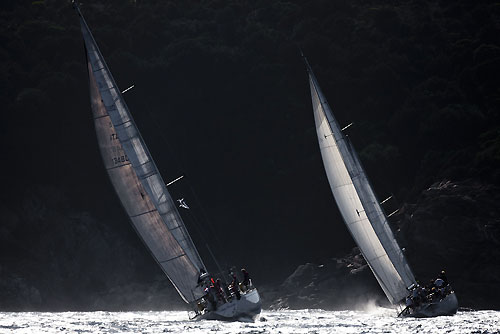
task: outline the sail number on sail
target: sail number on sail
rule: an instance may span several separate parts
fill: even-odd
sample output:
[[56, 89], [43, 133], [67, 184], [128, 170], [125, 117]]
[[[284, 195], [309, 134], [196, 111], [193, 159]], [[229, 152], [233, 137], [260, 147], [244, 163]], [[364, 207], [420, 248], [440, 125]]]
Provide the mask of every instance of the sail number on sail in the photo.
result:
[[[125, 153], [122, 147], [118, 141], [118, 145], [115, 145], [111, 147], [112, 152], [117, 154], [116, 156], [112, 157], [111, 158], [113, 164], [116, 165], [125, 162], [129, 162], [129, 158], [128, 157]], [[116, 133], [111, 133], [109, 137], [110, 137], [110, 141], [113, 142], [118, 140], [118, 137]]]

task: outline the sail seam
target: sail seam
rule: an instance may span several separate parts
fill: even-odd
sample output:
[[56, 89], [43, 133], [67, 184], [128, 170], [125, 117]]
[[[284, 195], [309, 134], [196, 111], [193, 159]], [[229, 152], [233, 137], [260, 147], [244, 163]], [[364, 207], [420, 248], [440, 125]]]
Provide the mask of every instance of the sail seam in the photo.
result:
[[361, 222], [367, 220], [367, 218], [364, 218], [350, 222], [346, 223], [346, 225], [353, 225], [353, 224]]
[[106, 117], [110, 116], [107, 114], [105, 115], [98, 116], [93, 118], [95, 120]]
[[387, 254], [384, 254], [377, 256], [369, 260], [373, 261], [381, 258], [387, 256]]
[[100, 92], [102, 96], [102, 93], [109, 91], [112, 89], [116, 89], [115, 90], [117, 89], [113, 86], [109, 87], [105, 89], [100, 89]]
[[169, 262], [181, 257], [186, 256], [186, 254], [184, 253], [182, 254], [167, 260], [161, 261], [158, 262], [161, 263], [163, 263], [161, 264], [168, 262]]
[[149, 159], [144, 162], [138, 165], [137, 166], [136, 168], [142, 167], [143, 166], [151, 162], [150, 161]]
[[129, 165], [131, 165], [130, 161], [129, 163], [127, 163], [117, 166], [106, 168], [106, 170], [109, 170], [107, 171], [114, 169]]
[[157, 211], [157, 209], [155, 209], [145, 212], [135, 215], [131, 215], [130, 218], [134, 218], [147, 214]]
[[118, 127], [122, 127], [121, 126], [127, 123], [131, 123], [130, 119], [126, 121], [118, 124], [114, 126], [116, 127], [114, 128]]
[[150, 177], [156, 174], [156, 170], [155, 172], [154, 170], [150, 172], [145, 174], [141, 175], [138, 174], [138, 175], [141, 179], [145, 179]]
[[352, 182], [348, 182], [348, 183], [341, 184], [331, 188], [333, 189], [331, 190], [336, 189], [346, 186], [353, 185], [353, 184]]
[[[168, 231], [173, 231], [173, 230], [181, 228], [181, 226], [177, 225], [179, 226], [177, 226], [173, 228], [168, 228], [168, 226], [166, 227], [170, 230]], [[185, 240], [184, 238], [183, 240]]]

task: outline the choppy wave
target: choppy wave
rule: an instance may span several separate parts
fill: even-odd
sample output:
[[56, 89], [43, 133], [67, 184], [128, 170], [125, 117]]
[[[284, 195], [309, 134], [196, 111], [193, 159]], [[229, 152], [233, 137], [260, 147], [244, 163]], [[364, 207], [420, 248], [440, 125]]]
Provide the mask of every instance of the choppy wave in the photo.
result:
[[338, 311], [304, 310], [264, 311], [255, 323], [234, 322], [230, 323], [215, 321], [190, 321], [187, 312], [78, 312], [48, 313], [34, 312], [0, 313], [0, 333], [124, 333], [250, 333], [254, 334], [261, 333], [401, 333], [467, 333], [500, 334], [500, 311], [486, 311], [458, 312], [456, 316], [425, 319], [397, 319], [395, 310], [373, 307], [363, 311]]

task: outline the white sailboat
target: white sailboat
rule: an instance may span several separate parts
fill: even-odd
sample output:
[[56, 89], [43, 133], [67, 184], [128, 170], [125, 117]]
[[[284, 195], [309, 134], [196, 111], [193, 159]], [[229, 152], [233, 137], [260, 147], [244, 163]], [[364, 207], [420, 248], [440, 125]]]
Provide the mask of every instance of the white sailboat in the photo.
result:
[[[316, 78], [306, 59], [304, 58], [308, 73], [315, 121], [321, 154], [329, 183], [336, 202], [345, 223], [382, 289], [391, 303], [403, 308], [411, 291], [417, 287], [417, 282], [398, 244], [388, 223], [387, 218], [376, 197], [351, 143], [336, 120], [319, 86]], [[455, 314], [458, 307], [458, 301], [453, 291], [449, 291], [443, 298], [425, 299], [412, 307], [406, 307], [400, 314], [404, 316], [425, 317]]]
[[207, 271], [205, 266], [185, 226], [174, 202], [170, 195], [121, 94], [83, 17], [77, 4], [73, 3], [79, 16], [86, 52], [89, 81], [91, 105], [98, 142], [104, 164], [114, 188], [137, 233], [184, 301], [192, 305], [198, 319], [240, 320], [255, 319], [261, 312], [261, 303], [257, 289], [251, 288], [241, 292], [240, 299], [230, 295], [225, 296], [224, 301], [214, 301], [213, 279], [207, 274], [199, 281], [201, 271]]

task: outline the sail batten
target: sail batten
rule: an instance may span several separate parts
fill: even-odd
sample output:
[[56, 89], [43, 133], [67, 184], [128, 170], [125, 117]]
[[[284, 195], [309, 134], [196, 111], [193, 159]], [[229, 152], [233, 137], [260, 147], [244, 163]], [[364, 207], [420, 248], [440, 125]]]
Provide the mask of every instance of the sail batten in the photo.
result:
[[375, 196], [353, 147], [349, 140], [343, 133], [318, 85], [317, 81], [312, 71], [307, 63], [313, 108], [320, 149], [330, 186], [342, 216], [350, 232], [387, 297], [393, 303], [397, 303], [407, 296], [407, 287], [415, 282], [413, 275], [396, 241], [378, 201]]
[[159, 172], [118, 88], [78, 7], [76, 8], [80, 18], [81, 28], [84, 39], [87, 58], [91, 104], [98, 142], [104, 164], [114, 188], [134, 228], [155, 259], [179, 293], [186, 302], [192, 302], [205, 294], [196, 284], [200, 268], [206, 268], [190, 237], [173, 200], [168, 192]]

